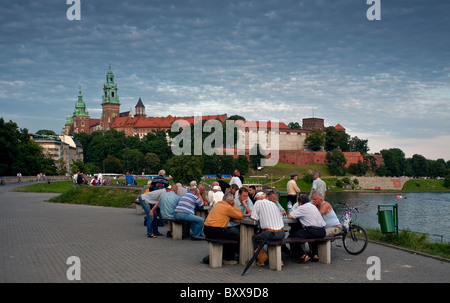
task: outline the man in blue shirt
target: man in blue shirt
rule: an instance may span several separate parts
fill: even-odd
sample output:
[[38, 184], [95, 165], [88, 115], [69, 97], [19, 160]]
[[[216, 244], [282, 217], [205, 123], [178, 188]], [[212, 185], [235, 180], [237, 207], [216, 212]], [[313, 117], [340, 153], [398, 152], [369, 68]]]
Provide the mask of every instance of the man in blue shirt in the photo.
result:
[[190, 223], [190, 227], [192, 231], [192, 236], [197, 237], [204, 236], [203, 231], [204, 219], [200, 217], [195, 215], [195, 207], [205, 206], [208, 204], [207, 200], [203, 201], [202, 194], [205, 190], [204, 185], [199, 185], [199, 188], [192, 191], [186, 193], [180, 200], [174, 212], [174, 216], [176, 220], [185, 221]]
[[134, 184], [134, 179], [133, 175], [132, 175], [128, 172], [126, 172], [126, 185], [129, 186], [130, 186]]
[[[160, 196], [159, 205], [160, 213], [162, 217], [162, 219], [169, 219], [173, 220], [175, 219], [174, 214], [175, 209], [177, 206], [179, 202], [180, 198], [177, 193], [178, 189], [178, 185], [173, 185], [172, 187], [171, 185], [171, 190], [165, 193], [164, 193]], [[167, 237], [171, 237], [172, 233], [171, 226], [171, 224], [168, 225]]]

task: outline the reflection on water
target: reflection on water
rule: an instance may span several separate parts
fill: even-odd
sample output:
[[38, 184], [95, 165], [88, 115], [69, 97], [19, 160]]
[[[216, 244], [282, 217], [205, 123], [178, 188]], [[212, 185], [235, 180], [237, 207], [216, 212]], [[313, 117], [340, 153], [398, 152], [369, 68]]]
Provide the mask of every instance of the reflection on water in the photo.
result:
[[[397, 193], [369, 192], [328, 192], [325, 199], [332, 204], [339, 217], [343, 209], [338, 203], [345, 202], [351, 206], [357, 206], [359, 210], [357, 221], [364, 226], [378, 228], [379, 226], [377, 213], [379, 204], [388, 205], [398, 204], [398, 212], [399, 230], [408, 229], [412, 231], [421, 232], [430, 234], [429, 240], [441, 240], [432, 234], [443, 235], [443, 239], [446, 243], [450, 241], [450, 193], [438, 193], [416, 192], [406, 193], [402, 192], [401, 195], [408, 197], [405, 199], [397, 199]], [[393, 208], [383, 208], [387, 210]]]

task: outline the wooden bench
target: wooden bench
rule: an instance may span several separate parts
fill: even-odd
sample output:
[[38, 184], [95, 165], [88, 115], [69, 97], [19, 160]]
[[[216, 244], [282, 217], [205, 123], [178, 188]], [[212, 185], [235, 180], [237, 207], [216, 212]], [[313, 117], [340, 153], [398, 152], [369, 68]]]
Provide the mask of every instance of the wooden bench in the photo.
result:
[[218, 268], [222, 267], [223, 251], [223, 244], [239, 244], [239, 241], [235, 240], [221, 239], [217, 239], [202, 237], [193, 237], [194, 240], [204, 240], [208, 242], [209, 246], [209, 264], [210, 268]]
[[269, 268], [279, 271], [282, 270], [282, 266], [281, 249], [282, 245], [289, 244], [296, 244], [313, 243], [318, 243], [318, 252], [319, 262], [326, 264], [331, 264], [331, 241], [342, 238], [342, 235], [338, 235], [334, 236], [327, 236], [323, 238], [310, 239], [298, 238], [285, 238], [282, 240], [269, 240], [265, 243], [268, 247], [269, 263]]
[[168, 224], [168, 230], [171, 230], [172, 234], [172, 239], [175, 240], [182, 240], [184, 234], [185, 235], [189, 235], [190, 233], [190, 227], [189, 222], [179, 220], [171, 219], [164, 219]]

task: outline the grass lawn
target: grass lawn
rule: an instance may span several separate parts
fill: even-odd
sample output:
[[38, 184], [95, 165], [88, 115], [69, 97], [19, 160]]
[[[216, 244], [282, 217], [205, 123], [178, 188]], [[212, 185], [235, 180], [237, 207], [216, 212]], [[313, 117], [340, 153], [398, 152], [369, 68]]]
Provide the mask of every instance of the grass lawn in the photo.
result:
[[52, 193], [62, 193], [58, 196], [49, 200], [49, 202], [92, 205], [124, 208], [131, 207], [136, 198], [141, 193], [141, 188], [137, 187], [131, 187], [127, 188], [121, 187], [116, 187], [78, 186], [75, 188], [72, 181], [60, 181], [62, 182], [41, 183], [28, 185], [14, 189], [14, 191], [23, 192]]
[[441, 191], [443, 190], [448, 192], [449, 188], [444, 187], [444, 180], [429, 179], [414, 179], [412, 180], [408, 180], [404, 185], [402, 189], [404, 191]]
[[28, 192], [49, 193], [63, 193], [67, 191], [72, 188], [74, 183], [71, 181], [59, 181], [55, 182], [51, 182], [50, 184], [44, 182], [28, 185], [21, 187], [16, 188], [12, 191], [19, 192]]

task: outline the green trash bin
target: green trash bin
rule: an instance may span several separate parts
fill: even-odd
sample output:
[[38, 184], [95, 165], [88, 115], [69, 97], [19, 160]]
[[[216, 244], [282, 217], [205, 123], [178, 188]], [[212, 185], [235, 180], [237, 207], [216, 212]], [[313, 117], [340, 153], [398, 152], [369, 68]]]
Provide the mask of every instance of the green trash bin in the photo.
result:
[[396, 229], [394, 221], [393, 211], [391, 210], [383, 210], [378, 212], [378, 221], [380, 225], [381, 231], [383, 234], [396, 232]]

